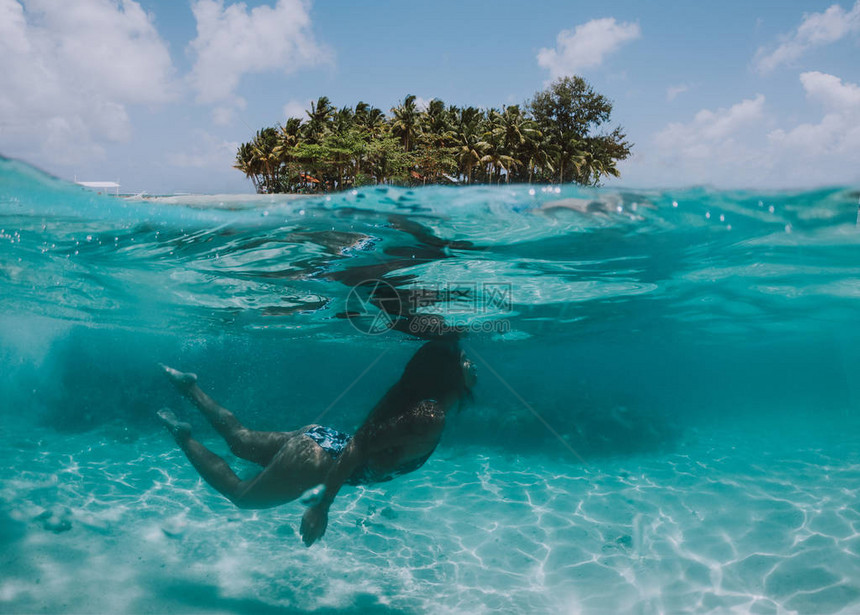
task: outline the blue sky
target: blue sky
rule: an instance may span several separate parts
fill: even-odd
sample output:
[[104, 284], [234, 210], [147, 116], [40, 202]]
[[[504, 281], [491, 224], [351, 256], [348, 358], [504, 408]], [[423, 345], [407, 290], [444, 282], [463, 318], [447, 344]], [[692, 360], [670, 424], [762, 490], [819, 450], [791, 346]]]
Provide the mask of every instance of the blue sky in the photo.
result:
[[260, 127], [284, 121], [287, 112], [300, 112], [312, 98], [327, 94], [338, 107], [363, 100], [387, 110], [410, 92], [425, 101], [435, 97], [460, 105], [495, 106], [523, 102], [557, 75], [580, 73], [615, 103], [613, 121], [624, 126], [635, 145], [633, 158], [622, 165], [621, 185], [645, 187], [705, 184], [727, 187], [788, 187], [860, 184], [860, 0], [836, 2], [725, 3], [677, 2], [459, 2], [410, 3], [401, 1], [303, 2], [299, 0], [235, 3], [228, 0], [0, 0], [0, 153], [29, 161], [64, 178], [119, 180], [126, 191], [250, 192], [250, 183], [230, 167], [236, 145]]

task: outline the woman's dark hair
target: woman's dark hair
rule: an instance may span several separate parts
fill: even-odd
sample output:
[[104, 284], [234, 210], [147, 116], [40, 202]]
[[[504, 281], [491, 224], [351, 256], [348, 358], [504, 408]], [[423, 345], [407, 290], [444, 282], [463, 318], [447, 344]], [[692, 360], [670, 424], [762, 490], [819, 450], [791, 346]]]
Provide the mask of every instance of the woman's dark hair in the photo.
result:
[[423, 345], [408, 363], [400, 380], [401, 392], [409, 401], [415, 403], [427, 399], [433, 399], [442, 402], [450, 402], [463, 398], [468, 392], [462, 364], [462, 352], [457, 340], [434, 340]]

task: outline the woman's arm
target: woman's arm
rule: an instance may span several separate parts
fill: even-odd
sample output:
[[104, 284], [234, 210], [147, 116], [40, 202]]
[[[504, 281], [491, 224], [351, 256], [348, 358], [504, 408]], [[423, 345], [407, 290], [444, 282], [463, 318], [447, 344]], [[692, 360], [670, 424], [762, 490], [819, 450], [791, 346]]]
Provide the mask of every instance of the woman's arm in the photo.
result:
[[365, 447], [360, 444], [358, 437], [354, 437], [344, 449], [337, 461], [328, 473], [316, 501], [310, 505], [303, 516], [300, 531], [304, 543], [309, 547], [324, 534], [327, 526], [329, 509], [341, 487], [366, 459]]
[[329, 508], [343, 485], [358, 468], [368, 463], [369, 458], [377, 459], [383, 451], [395, 450], [418, 457], [433, 450], [440, 439], [445, 421], [445, 411], [435, 400], [425, 400], [411, 408], [407, 414], [394, 417], [378, 425], [370, 417], [347, 445], [335, 464], [328, 472], [321, 491], [306, 511], [303, 517], [300, 531], [304, 542], [308, 547], [323, 535], [327, 525]]

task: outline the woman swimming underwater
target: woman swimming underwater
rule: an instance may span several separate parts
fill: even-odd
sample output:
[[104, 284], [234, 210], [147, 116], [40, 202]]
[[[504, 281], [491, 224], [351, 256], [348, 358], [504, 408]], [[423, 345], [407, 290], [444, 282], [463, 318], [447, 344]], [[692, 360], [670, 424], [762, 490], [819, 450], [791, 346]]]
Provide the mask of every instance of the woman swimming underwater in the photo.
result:
[[447, 412], [464, 400], [475, 382], [474, 366], [465, 356], [456, 340], [434, 340], [424, 344], [407, 364], [403, 374], [376, 405], [353, 437], [321, 425], [309, 425], [290, 432], [263, 432], [246, 429], [232, 413], [220, 406], [199, 388], [196, 376], [162, 366], [169, 379], [181, 393], [194, 403], [237, 456], [261, 465], [264, 469], [248, 480], [240, 480], [225, 461], [191, 436], [191, 425], [178, 421], [172, 411], [163, 408], [158, 415], [195, 468], [206, 482], [241, 508], [268, 508], [295, 500], [308, 490], [320, 485], [302, 519], [301, 536], [308, 547], [323, 535], [327, 526], [329, 508], [343, 484], [360, 485], [386, 481], [420, 468], [434, 451], [441, 437]]

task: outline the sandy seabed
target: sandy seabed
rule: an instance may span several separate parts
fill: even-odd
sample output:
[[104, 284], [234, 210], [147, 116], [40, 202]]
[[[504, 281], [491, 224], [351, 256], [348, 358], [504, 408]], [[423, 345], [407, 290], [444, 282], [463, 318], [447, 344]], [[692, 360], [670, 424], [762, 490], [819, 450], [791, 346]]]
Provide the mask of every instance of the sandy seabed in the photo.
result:
[[860, 456], [849, 449], [764, 450], [755, 438], [738, 441], [735, 434], [693, 433], [672, 453], [577, 462], [571, 459], [505, 454], [503, 450], [442, 448], [420, 471], [391, 483], [345, 490], [336, 502], [325, 539], [308, 550], [301, 544], [297, 531], [302, 509], [298, 503], [266, 511], [240, 511], [205, 485], [165, 435], [153, 433], [134, 439], [106, 431], [71, 436], [5, 427], [0, 464], [0, 611], [7, 613], [277, 613], [354, 611], [388, 613], [723, 613], [860, 613]]

